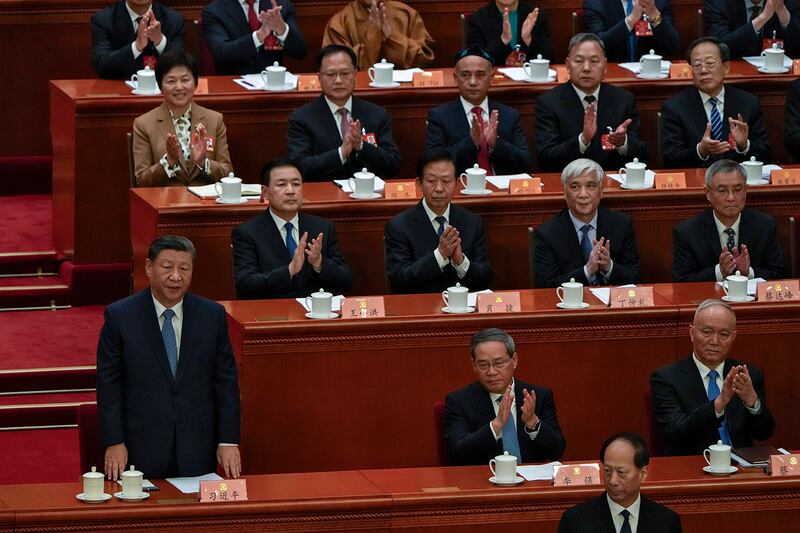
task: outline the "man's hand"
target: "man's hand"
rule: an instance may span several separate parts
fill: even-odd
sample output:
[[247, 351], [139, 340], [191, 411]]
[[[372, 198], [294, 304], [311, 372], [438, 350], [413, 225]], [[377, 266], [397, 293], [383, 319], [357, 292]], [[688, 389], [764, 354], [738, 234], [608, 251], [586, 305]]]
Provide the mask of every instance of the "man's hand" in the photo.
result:
[[642, 19], [642, 15], [644, 12], [643, 6], [641, 0], [635, 0], [633, 6], [632, 12], [626, 17], [626, 22], [629, 27], [635, 28], [635, 23]]
[[316, 238], [312, 239], [311, 243], [307, 245], [306, 254], [308, 263], [313, 267], [315, 271], [319, 272], [321, 269], [323, 257], [322, 255], [323, 233], [319, 233]]
[[608, 133], [608, 139], [614, 146], [618, 148], [624, 145], [625, 141], [626, 143], [627, 130], [633, 119], [626, 119], [623, 123], [618, 126], [615, 131]]
[[503, 12], [503, 20], [502, 27], [501, 40], [504, 45], [508, 45], [511, 41], [512, 37], [512, 31], [510, 22], [509, 17], [509, 11], [506, 7]]
[[456, 245], [452, 253], [450, 258], [451, 262], [454, 266], [459, 266], [464, 260], [464, 256], [462, 250], [460, 237], [456, 240]]
[[144, 15], [143, 15], [138, 25], [137, 29], [137, 33], [135, 41], [135, 46], [138, 51], [142, 52], [147, 45], [149, 40], [147, 34], [147, 28], [148, 26], [147, 19], [150, 12], [149, 11]]
[[594, 241], [593, 253], [596, 253], [596, 260], [598, 268], [600, 272], [608, 272], [610, 269], [612, 264], [610, 250], [611, 241], [601, 237], [599, 241]]
[[272, 8], [266, 11], [262, 11], [258, 14], [258, 18], [261, 23], [261, 26], [257, 32], [258, 39], [263, 42], [270, 33], [274, 33], [276, 35], [282, 35], [286, 29], [286, 24], [283, 19], [281, 14], [282, 6], [278, 6], [275, 0], [271, 0]]
[[450, 259], [456, 248], [460, 243], [460, 236], [458, 230], [452, 226], [447, 225], [439, 239], [438, 249], [443, 258]]
[[493, 110], [490, 114], [488, 124], [486, 121], [481, 133], [483, 142], [485, 142], [488, 147], [493, 149], [495, 147], [497, 139], [497, 133], [499, 125], [499, 110]]
[[733, 259], [735, 263], [735, 270], [738, 270], [743, 276], [748, 276], [750, 267], [750, 263], [749, 252], [745, 244], [740, 244], [740, 251], [734, 248], [732, 255], [731, 253]]
[[204, 168], [207, 155], [207, 139], [208, 137], [206, 128], [202, 123], [198, 123], [196, 127], [196, 142], [192, 145], [191, 152], [191, 156], [194, 163], [200, 167]]
[[733, 381], [733, 391], [742, 401], [747, 406], [752, 408], [758, 399], [756, 391], [754, 390], [753, 383], [746, 365], [741, 365], [737, 367], [739, 370]]
[[381, 2], [379, 6], [380, 14], [380, 26], [382, 33], [384, 41], [390, 38], [394, 28], [392, 24], [391, 20], [388, 14], [388, 10], [385, 3]]
[[160, 22], [156, 18], [151, 8], [148, 12], [146, 17], [148, 24], [145, 31], [147, 38], [151, 41], [156, 45], [159, 45], [164, 36], [161, 30], [161, 26]]
[[357, 152], [360, 151], [363, 145], [362, 127], [359, 119], [350, 121], [349, 128], [347, 133], [350, 137], [351, 145], [353, 150]]
[[784, 0], [772, 0], [771, 2], [775, 13], [778, 17], [780, 24], [785, 28], [789, 24], [791, 15], [788, 9], [785, 4]]
[[[760, 31], [772, 18], [776, 14], [777, 3], [784, 4], [781, 0], [776, 1], [774, 0], [765, 0], [762, 11], [752, 22], [755, 30]], [[785, 23], [788, 24], [788, 16]]]
[[218, 463], [222, 465], [226, 478], [238, 478], [241, 473], [241, 460], [238, 446], [218, 446], [216, 455]]
[[126, 446], [123, 442], [106, 448], [104, 463], [104, 468], [107, 479], [114, 481], [118, 480], [126, 467], [128, 458], [128, 454]]
[[304, 232], [292, 258], [288, 266], [290, 277], [294, 277], [302, 268], [305, 262], [307, 242], [308, 234]]
[[586, 264], [586, 269], [590, 275], [595, 275], [600, 269], [601, 256], [604, 252], [605, 248], [604, 244], [605, 240], [602, 236], [600, 239], [595, 241], [591, 252]]
[[179, 142], [175, 134], [168, 133], [166, 138], [167, 152], [166, 154], [169, 165], [172, 166], [182, 159], [182, 150]]
[[723, 382], [723, 385], [719, 395], [714, 401], [714, 408], [716, 412], [722, 412], [733, 397], [734, 393], [734, 381], [741, 367], [737, 365], [737, 367], [732, 368]]
[[738, 114], [737, 120], [729, 116], [729, 129], [735, 141], [738, 151], [742, 151], [746, 148], [748, 140], [749, 128], [748, 124], [744, 120], [741, 114]]
[[647, 15], [648, 19], [652, 21], [654, 19], [660, 14], [655, 4], [655, 0], [640, 0], [641, 7], [644, 14]]
[[719, 265], [721, 274], [724, 280], [728, 276], [732, 274], [736, 271], [736, 262], [732, 254], [725, 248], [724, 247], [719, 258]]
[[495, 434], [502, 434], [502, 430], [511, 415], [511, 410], [514, 399], [513, 388], [509, 385], [506, 390], [499, 405], [497, 416], [491, 421], [492, 428]]
[[597, 132], [597, 120], [595, 104], [591, 103], [586, 108], [584, 116], [583, 129], [581, 135], [581, 139], [584, 145], [589, 145]]
[[730, 150], [730, 146], [728, 142], [716, 140], [712, 138], [712, 128], [710, 122], [708, 122], [705, 131], [701, 140], [698, 144], [698, 150], [701, 156], [705, 158], [709, 157], [711, 155], [719, 155], [727, 152]]
[[536, 424], [538, 423], [539, 419], [535, 412], [536, 398], [535, 391], [531, 390], [530, 393], [527, 389], [523, 389], [523, 403], [521, 410], [522, 419], [525, 425], [526, 429], [533, 429]]
[[470, 136], [472, 140], [476, 147], [480, 148], [483, 138], [483, 133], [481, 129], [479, 120], [473, 115], [472, 123], [470, 129]]
[[[539, 12], [539, 8], [537, 7], [530, 13], [528, 15], [523, 22], [521, 29], [521, 37], [526, 46], [526, 47], [530, 47], [531, 42], [532, 38], [532, 32], [535, 25], [538, 19]], [[528, 59], [534, 59], [533, 57]]]

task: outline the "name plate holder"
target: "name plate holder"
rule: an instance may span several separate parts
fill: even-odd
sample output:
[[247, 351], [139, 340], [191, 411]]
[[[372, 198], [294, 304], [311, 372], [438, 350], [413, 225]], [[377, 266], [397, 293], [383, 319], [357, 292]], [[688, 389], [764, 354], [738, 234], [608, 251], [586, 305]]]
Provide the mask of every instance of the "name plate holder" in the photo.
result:
[[405, 199], [412, 199], [417, 197], [416, 181], [410, 180], [411, 181], [389, 182], [385, 183], [384, 195], [386, 199], [400, 200]]
[[342, 318], [357, 319], [365, 319], [385, 317], [384, 297], [365, 297], [363, 298], [346, 298], [343, 302], [341, 307], [342, 311]]
[[612, 308], [635, 308], [654, 307], [653, 294], [653, 286], [647, 287], [611, 287], [609, 305]]
[[565, 65], [556, 65], [557, 81], [559, 83], [563, 83], [569, 80], [569, 74]]
[[584, 464], [562, 465], [554, 466], [553, 479], [553, 486], [588, 486], [601, 484], [599, 463], [588, 463]]
[[770, 176], [770, 181], [772, 185], [795, 185], [800, 184], [800, 168], [796, 168], [794, 169], [776, 169], [771, 171]]
[[684, 172], [678, 173], [655, 173], [655, 188], [663, 190], [678, 189], [686, 189], [686, 177]]
[[246, 479], [234, 479], [230, 480], [222, 480], [200, 481], [199, 501], [202, 503], [216, 503], [242, 501], [248, 501], [246, 483]]
[[443, 71], [439, 70], [432, 71], [416, 72], [412, 74], [412, 87], [444, 87], [444, 80]]
[[513, 195], [530, 194], [538, 194], [542, 193], [542, 185], [541, 178], [536, 177], [513, 179], [509, 180], [509, 194]]
[[777, 281], [762, 282], [757, 285], [757, 298], [759, 302], [767, 302], [772, 303], [786, 301], [796, 301], [800, 300], [800, 281], [796, 280], [775, 280]]
[[517, 290], [512, 292], [479, 293], [477, 301], [478, 309], [478, 313], [512, 313], [521, 311], [520, 294]]
[[800, 476], [800, 454], [790, 454], [788, 455], [773, 455], [769, 456], [768, 469], [769, 476], [774, 477], [796, 476]]
[[669, 73], [669, 79], [690, 79], [692, 78], [690, 65], [686, 62], [672, 62], [670, 66]]
[[797, 59], [793, 60], [793, 74], [796, 75], [800, 75], [800, 59]]
[[311, 74], [302, 74], [298, 76], [298, 83], [297, 87], [298, 91], [307, 91], [320, 92], [321, 88], [318, 76]]

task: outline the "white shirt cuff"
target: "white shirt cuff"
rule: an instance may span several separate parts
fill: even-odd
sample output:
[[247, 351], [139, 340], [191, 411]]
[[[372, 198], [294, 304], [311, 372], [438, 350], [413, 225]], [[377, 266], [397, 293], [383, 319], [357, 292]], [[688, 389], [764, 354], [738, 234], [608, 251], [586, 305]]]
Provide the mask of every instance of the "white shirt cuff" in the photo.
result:
[[238, 444], [228, 443], [218, 443], [218, 446], [221, 447], [236, 447], [240, 446]]
[[346, 160], [346, 159], [343, 154], [343, 152], [341, 146], [337, 149], [338, 151], [339, 157], [341, 164], [345, 164]]
[[750, 414], [755, 415], [760, 414], [762, 405], [761, 404], [760, 399], [757, 399], [753, 407], [752, 408], [745, 405], [745, 407], [748, 411]]
[[602, 272], [601, 270], [601, 275], [603, 276], [605, 280], [609, 279], [613, 270], [614, 264], [612, 259], [611, 263], [609, 268], [607, 272]]
[[628, 151], [628, 138], [626, 133], [624, 144], [616, 149], [617, 153], [621, 154], [622, 155], [627, 155]]
[[136, 59], [143, 53], [136, 48], [136, 43], [135, 41], [131, 43], [131, 47], [133, 55], [133, 58]]
[[434, 251], [434, 256], [440, 269], [443, 269], [448, 263], [449, 265], [449, 259], [444, 258], [437, 247]]
[[252, 38], [255, 48], [258, 49], [262, 47], [263, 45], [263, 41], [260, 41], [257, 36], [257, 31], [253, 31], [252, 34]]
[[588, 283], [593, 283], [595, 281], [596, 277], [597, 276], [589, 274], [588, 269], [585, 265], [583, 268], [584, 274], [587, 279]]
[[489, 424], [490, 430], [492, 433], [496, 441], [500, 439], [502, 435], [502, 433], [499, 434], [495, 433], [493, 428], [491, 422]]
[[582, 141], [582, 134], [579, 133], [578, 138], [579, 150], [581, 154], [584, 154], [588, 148], [588, 145], [585, 145]]
[[699, 158], [703, 161], [709, 160], [710, 154], [704, 157], [701, 154], [699, 149], [700, 145], [700, 143], [699, 142], [696, 146], [696, 152]]
[[736, 152], [740, 154], [747, 154], [749, 151], [751, 144], [749, 139], [748, 138], [747, 143], [745, 148], [743, 151], [739, 151], [737, 146], [736, 151]]
[[450, 262], [456, 271], [457, 275], [460, 279], [466, 275], [470, 265], [470, 261], [466, 255], [463, 255], [463, 262], [459, 265], [455, 265], [451, 260]]
[[718, 263], [715, 267], [715, 275], [716, 281], [721, 282], [723, 281], [723, 278], [719, 264]]
[[289, 25], [285, 22], [285, 28], [284, 32], [280, 35], [276, 35], [277, 39], [282, 43], [285, 41], [289, 33], [290, 29]]
[[167, 37], [163, 34], [161, 42], [157, 45], [155, 45], [155, 48], [159, 55], [163, 54], [167, 44]]

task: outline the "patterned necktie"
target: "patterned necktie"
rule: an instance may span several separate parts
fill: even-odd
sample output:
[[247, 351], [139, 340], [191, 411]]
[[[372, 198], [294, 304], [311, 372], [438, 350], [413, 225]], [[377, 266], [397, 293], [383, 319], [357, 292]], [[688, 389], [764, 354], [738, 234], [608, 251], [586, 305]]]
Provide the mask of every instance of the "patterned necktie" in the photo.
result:
[[445, 228], [445, 225], [447, 221], [445, 217], [443, 216], [437, 216], [433, 219], [440, 224], [439, 225], [437, 231], [437, 237], [441, 237]]
[[[488, 146], [482, 142], [479, 148], [479, 151], [477, 157], [477, 162], [479, 166], [487, 172], [487, 175], [491, 175], [491, 166], [489, 162], [488, 151]], [[477, 121], [482, 132], [484, 126], [483, 111], [481, 107], [477, 106], [472, 108], [473, 120]]]
[[592, 249], [592, 244], [589, 238], [588, 233], [592, 227], [590, 224], [585, 224], [580, 228], [581, 236], [580, 244], [583, 255], [583, 259], [584, 263], [588, 262]]
[[711, 104], [711, 109], [710, 114], [712, 129], [712, 136], [714, 140], [723, 140], [723, 126], [721, 117], [717, 108], [718, 101], [714, 96], [707, 101]]
[[728, 238], [726, 244], [729, 253], [733, 253], [734, 249], [736, 248], [735, 239], [735, 230], [729, 227], [724, 230], [724, 233], [728, 235]]
[[[709, 401], [713, 401], [720, 395], [720, 391], [716, 381], [719, 374], [716, 370], [711, 370], [708, 374], [709, 381], [708, 386], [708, 397]], [[720, 438], [724, 444], [730, 445], [731, 443], [728, 434], [725, 420], [723, 420], [718, 429]]]
[[190, 149], [191, 145], [190, 137], [191, 125], [185, 114], [175, 118], [175, 126], [176, 136], [181, 147], [181, 151], [184, 159], [189, 159], [190, 155]]
[[163, 320], [162, 333], [162, 337], [172, 375], [174, 379], [177, 371], [177, 345], [175, 333], [172, 322], [172, 318], [175, 316], [175, 312], [171, 309], [166, 309], [162, 314]]
[[596, 97], [593, 95], [587, 95], [585, 96], [584, 97], [584, 101], [586, 102], [587, 106], [592, 104], [596, 101]]
[[[517, 463], [521, 463], [522, 461], [521, 453], [518, 440], [516, 426], [513, 415], [510, 412], [507, 422], [503, 427], [501, 437], [503, 445], [503, 451], [506, 451], [517, 458]], [[502, 400], [502, 395], [496, 400], [499, 404]]]
[[345, 137], [349, 128], [348, 117], [348, 110], [343, 107], [337, 110], [340, 116], [340, 131], [343, 141]]
[[623, 523], [620, 529], [620, 533], [632, 533], [630, 524], [629, 519], [631, 513], [627, 509], [623, 509], [619, 514], [623, 517]]
[[760, 0], [753, 0], [753, 5], [750, 18], [750, 21], [754, 20], [761, 12], [762, 9], [760, 5]]
[[257, 31], [260, 27], [261, 24], [256, 13], [254, 6], [255, 0], [246, 0], [249, 6], [248, 11], [248, 21], [251, 31]]
[[293, 223], [287, 222], [284, 227], [286, 232], [286, 239], [285, 241], [287, 250], [291, 261], [294, 255], [297, 248], [297, 244], [293, 236]]
[[[634, 29], [629, 32], [628, 43], [629, 61], [633, 62], [637, 62], [636, 54], [636, 50], [637, 46], [635, 32], [635, 25]], [[633, 9], [633, 0], [627, 0], [626, 9], [626, 17], [632, 13]]]

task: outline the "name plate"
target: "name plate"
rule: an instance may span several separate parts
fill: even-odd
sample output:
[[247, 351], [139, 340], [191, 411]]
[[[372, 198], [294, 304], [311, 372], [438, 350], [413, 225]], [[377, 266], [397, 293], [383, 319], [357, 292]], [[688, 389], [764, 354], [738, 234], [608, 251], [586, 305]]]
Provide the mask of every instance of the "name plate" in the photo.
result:
[[759, 283], [757, 287], [757, 297], [759, 302], [795, 301], [800, 300], [800, 281], [796, 280], [779, 280]]
[[479, 313], [509, 313], [521, 311], [520, 296], [520, 292], [496, 292], [492, 293], [479, 293], [477, 302]]
[[611, 288], [609, 304], [611, 308], [633, 308], [650, 307], [654, 306], [653, 297], [653, 287], [630, 287], [626, 288], [616, 287]]
[[384, 196], [388, 199], [410, 199], [415, 198], [417, 194], [416, 187], [416, 181], [412, 180], [411, 181], [391, 182], [385, 182]]
[[553, 486], [584, 486], [597, 485], [601, 484], [599, 463], [591, 463], [587, 464], [567, 465], [554, 466]]
[[200, 490], [199, 494], [201, 503], [216, 503], [225, 502], [244, 501], [248, 500], [247, 494], [246, 479], [233, 479], [227, 480], [200, 481]]
[[535, 177], [528, 178], [514, 179], [509, 180], [509, 193], [513, 195], [520, 194], [538, 194], [542, 192], [542, 185], [541, 178]]
[[800, 183], [800, 169], [776, 169], [771, 171], [770, 180], [772, 185], [794, 185]]
[[682, 189], [686, 188], [686, 178], [685, 173], [682, 172], [678, 173], [655, 173], [655, 189]]
[[364, 298], [346, 298], [342, 304], [342, 318], [352, 318], [361, 319], [385, 317], [384, 297], [366, 297]]
[[672, 62], [670, 66], [669, 73], [669, 79], [690, 79], [692, 78], [690, 65], [686, 62]]
[[198, 79], [198, 84], [195, 91], [195, 95], [204, 95], [209, 93], [208, 85], [208, 78], [202, 77]]
[[316, 92], [321, 91], [321, 88], [318, 76], [310, 74], [302, 74], [298, 76], [298, 86], [297, 84], [298, 91], [314, 91]]
[[792, 454], [788, 455], [771, 455], [769, 458], [769, 475], [773, 477], [793, 476], [800, 475], [800, 454]]
[[800, 60], [796, 59], [794, 60], [793, 61], [793, 74], [796, 75], [800, 75]]
[[444, 80], [443, 71], [439, 70], [434, 71], [414, 72], [412, 78], [412, 87], [444, 87]]
[[557, 83], [563, 83], [569, 80], [569, 74], [565, 65], [560, 65], [555, 67], [557, 75]]

